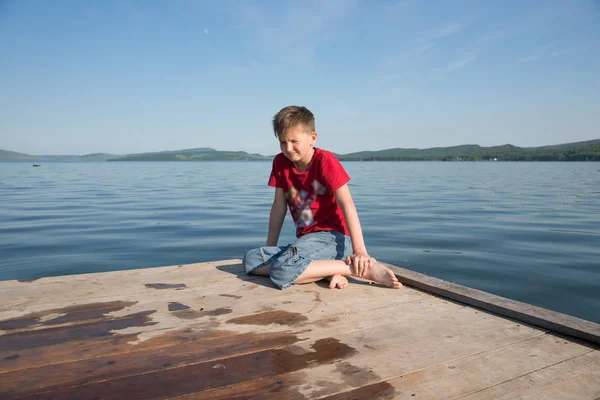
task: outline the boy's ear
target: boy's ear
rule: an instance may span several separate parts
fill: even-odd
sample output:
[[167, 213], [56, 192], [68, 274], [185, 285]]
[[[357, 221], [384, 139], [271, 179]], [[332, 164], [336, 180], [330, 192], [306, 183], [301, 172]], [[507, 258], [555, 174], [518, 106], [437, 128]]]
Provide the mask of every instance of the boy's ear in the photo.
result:
[[312, 140], [312, 144], [313, 146], [316, 141], [318, 137], [318, 135], [316, 131], [314, 131], [310, 133]]

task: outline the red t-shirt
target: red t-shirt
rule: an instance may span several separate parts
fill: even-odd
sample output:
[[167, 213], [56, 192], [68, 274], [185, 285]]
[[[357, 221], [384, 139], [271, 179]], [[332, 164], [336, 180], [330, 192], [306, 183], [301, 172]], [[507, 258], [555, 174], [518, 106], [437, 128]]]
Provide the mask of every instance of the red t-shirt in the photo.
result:
[[312, 232], [335, 230], [348, 236], [349, 234], [343, 214], [335, 199], [333, 192], [349, 182], [350, 178], [337, 158], [331, 152], [315, 148], [311, 164], [307, 170], [302, 172], [297, 171], [292, 162], [281, 153], [276, 156], [273, 162], [273, 166], [268, 185], [283, 189], [288, 206], [296, 227], [296, 236], [299, 237]]

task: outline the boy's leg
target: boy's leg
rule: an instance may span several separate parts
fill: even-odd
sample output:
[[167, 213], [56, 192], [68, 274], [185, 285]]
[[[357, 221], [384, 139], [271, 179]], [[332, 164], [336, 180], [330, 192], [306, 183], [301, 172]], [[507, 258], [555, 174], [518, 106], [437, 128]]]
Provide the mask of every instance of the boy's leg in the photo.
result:
[[[304, 235], [288, 246], [277, 257], [259, 266], [262, 267], [269, 263], [268, 268], [258, 268], [258, 273], [268, 273], [272, 281], [280, 288], [284, 289], [295, 283], [298, 278], [302, 275], [313, 260], [321, 259], [324, 260], [343, 260], [347, 254], [352, 254], [351, 245], [349, 238], [338, 232], [332, 231], [330, 232], [317, 232]], [[311, 282], [328, 277], [334, 278], [335, 273], [329, 273], [322, 276], [318, 279], [312, 279]], [[338, 265], [345, 265], [341, 261]], [[347, 274], [347, 268], [343, 271]]]
[[[336, 276], [357, 276], [346, 259], [353, 252], [350, 238], [338, 232], [333, 231], [329, 232], [320, 232], [309, 234], [300, 238], [288, 248], [288, 252], [296, 252], [299, 259], [305, 262], [304, 270], [298, 272], [290, 283], [301, 284], [313, 282], [323, 279], [332, 279]], [[394, 273], [385, 266], [372, 259], [371, 267], [363, 278], [368, 279], [389, 287], [397, 288], [401, 287]], [[277, 274], [271, 269], [271, 278]], [[275, 269], [279, 272], [279, 266], [275, 265]]]
[[245, 253], [242, 263], [245, 269], [248, 274], [262, 275], [269, 276], [269, 267], [271, 263], [277, 262], [278, 258], [290, 247], [288, 246], [281, 247], [277, 246], [265, 246], [259, 248], [251, 249]]
[[268, 264], [265, 265], [254, 269], [250, 272], [252, 274], [264, 276], [269, 276], [269, 271], [270, 265]]
[[[314, 282], [333, 275], [356, 276], [350, 265], [343, 260], [313, 260], [304, 271], [293, 283], [301, 284]], [[388, 287], [399, 288], [402, 286], [397, 279], [394, 273], [388, 268], [374, 259], [372, 259], [371, 268], [367, 269], [367, 274], [361, 278], [374, 281]]]
[[[263, 247], [246, 252], [243, 263], [248, 274], [252, 274], [270, 276], [272, 281], [280, 288], [284, 289], [294, 283], [299, 284], [314, 282], [323, 279], [330, 279], [330, 287], [345, 287], [343, 276], [355, 275], [350, 266], [346, 263], [345, 258], [352, 253], [351, 243], [348, 237], [336, 232], [318, 232], [303, 236], [291, 245], [283, 247]], [[401, 286], [391, 270], [373, 259], [373, 264], [364, 278], [395, 288]]]
[[[338, 288], [342, 289], [348, 286], [348, 281], [343, 275], [339, 274], [328, 276], [322, 278], [330, 282], [330, 288]], [[259, 267], [254, 269], [249, 273], [256, 275], [269, 276], [270, 265], [268, 264]], [[314, 280], [308, 280], [302, 283], [307, 283], [314, 282]], [[295, 283], [300, 283], [297, 279]]]
[[[356, 276], [350, 265], [343, 260], [313, 260], [299, 277], [292, 283], [299, 284], [304, 284], [326, 279], [331, 282], [330, 288], [338, 287], [343, 289], [348, 285], [347, 280], [341, 281], [335, 276]], [[363, 276], [364, 279], [372, 280], [385, 286], [395, 288], [399, 288], [402, 286], [397, 279], [393, 271], [373, 259], [372, 267], [367, 271], [367, 275]], [[269, 276], [269, 264], [252, 270], [252, 274]]]
[[[328, 276], [324, 278], [330, 282], [330, 288], [337, 288], [342, 289], [348, 287], [348, 281], [343, 275], [335, 274], [337, 275]], [[256, 275], [269, 276], [270, 263], [264, 264], [265, 265], [255, 268], [251, 268], [249, 273]]]

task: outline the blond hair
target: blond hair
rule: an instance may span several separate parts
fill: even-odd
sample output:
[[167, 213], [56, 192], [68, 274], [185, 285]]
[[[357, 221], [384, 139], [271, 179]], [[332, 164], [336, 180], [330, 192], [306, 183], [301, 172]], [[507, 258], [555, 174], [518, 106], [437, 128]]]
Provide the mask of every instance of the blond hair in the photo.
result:
[[272, 123], [275, 136], [278, 137], [289, 129], [298, 125], [300, 125], [309, 132], [315, 132], [315, 119], [313, 114], [306, 107], [300, 106], [287, 106], [280, 110], [274, 117]]

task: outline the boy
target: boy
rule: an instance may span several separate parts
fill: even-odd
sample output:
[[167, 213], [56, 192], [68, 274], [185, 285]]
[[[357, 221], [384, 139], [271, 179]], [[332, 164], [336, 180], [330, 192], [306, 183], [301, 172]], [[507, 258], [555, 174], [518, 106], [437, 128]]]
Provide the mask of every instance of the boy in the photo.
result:
[[[310, 283], [323, 279], [330, 280], [329, 287], [342, 289], [348, 286], [348, 280], [344, 277], [350, 275], [365, 278], [393, 288], [402, 287], [392, 271], [369, 256], [366, 249], [358, 216], [347, 184], [350, 178], [333, 153], [314, 147], [318, 135], [315, 131], [314, 115], [306, 107], [288, 106], [277, 113], [273, 120], [274, 133], [280, 142], [281, 153], [275, 157], [268, 185], [275, 187], [275, 195], [270, 214], [268, 234], [266, 246], [246, 252], [243, 263], [248, 274], [268, 275], [277, 287], [284, 289], [294, 284]], [[288, 206], [295, 222], [297, 241], [281, 248], [277, 244]]]

